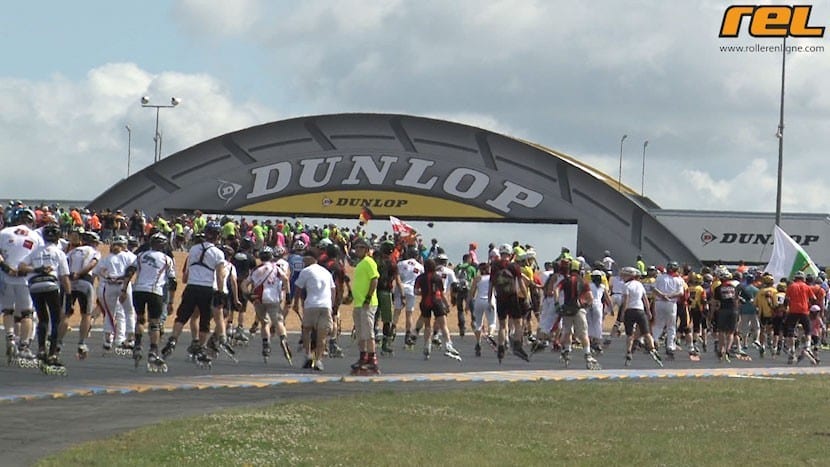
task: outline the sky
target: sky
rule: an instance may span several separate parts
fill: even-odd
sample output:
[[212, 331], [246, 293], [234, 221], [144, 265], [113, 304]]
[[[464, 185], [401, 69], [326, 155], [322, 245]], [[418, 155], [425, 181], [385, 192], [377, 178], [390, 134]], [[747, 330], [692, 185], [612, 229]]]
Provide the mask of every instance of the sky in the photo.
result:
[[[90, 200], [127, 175], [128, 150], [132, 174], [152, 163], [155, 111], [140, 106], [140, 98], [148, 95], [152, 104], [167, 104], [173, 96], [182, 100], [177, 108], [160, 110], [162, 152], [165, 156], [225, 133], [273, 121], [308, 115], [351, 112], [390, 112], [448, 119], [525, 139], [571, 155], [617, 177], [623, 134], [623, 182], [640, 192], [644, 143], [647, 139], [644, 193], [665, 209], [775, 210], [781, 54], [724, 52], [722, 46], [779, 45], [780, 39], [753, 38], [743, 27], [738, 39], [717, 37], [728, 1], [668, 2], [659, 0], [599, 1], [470, 0], [374, 1], [159, 0], [152, 2], [87, 1], [12, 2], [0, 18], [0, 158], [0, 198]], [[830, 142], [830, 38], [793, 38], [787, 45], [822, 46], [829, 50], [787, 54], [783, 188], [783, 211], [830, 213], [830, 192], [825, 161]], [[814, 2], [809, 26], [830, 25], [830, 2]]]

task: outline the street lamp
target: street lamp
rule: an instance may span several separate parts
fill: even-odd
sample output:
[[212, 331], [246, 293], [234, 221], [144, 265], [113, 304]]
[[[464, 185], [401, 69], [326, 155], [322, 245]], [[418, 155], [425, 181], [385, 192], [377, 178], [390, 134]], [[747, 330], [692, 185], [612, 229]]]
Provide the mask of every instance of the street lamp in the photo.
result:
[[171, 98], [170, 104], [160, 105], [162, 104], [150, 104], [150, 98], [144, 95], [141, 99], [141, 103], [142, 107], [155, 108], [156, 110], [155, 132], [153, 140], [154, 140], [154, 162], [160, 161], [161, 157], [161, 152], [159, 132], [159, 112], [161, 108], [171, 108], [175, 107], [181, 103], [181, 99], [174, 97]]
[[624, 134], [621, 139], [620, 142], [620, 151], [619, 164], [618, 187], [618, 191], [622, 192], [621, 191], [621, 183], [622, 169], [623, 147], [623, 142], [627, 139], [628, 135]]
[[645, 162], [646, 148], [648, 145], [648, 140], [645, 140], [643, 144], [642, 170], [641, 179], [641, 196], [645, 197], [644, 196], [644, 186], [645, 166]]
[[131, 129], [129, 125], [125, 125], [125, 128], [128, 134], [128, 138], [127, 171], [127, 177], [128, 179], [130, 175], [131, 155]]

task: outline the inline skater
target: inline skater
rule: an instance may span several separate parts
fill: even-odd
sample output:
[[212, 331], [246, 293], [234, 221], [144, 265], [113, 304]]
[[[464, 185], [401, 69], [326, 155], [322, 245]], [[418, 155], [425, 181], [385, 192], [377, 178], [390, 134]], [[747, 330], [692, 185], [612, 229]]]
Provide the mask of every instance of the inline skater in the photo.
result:
[[[66, 298], [65, 318], [62, 327], [68, 328], [68, 319], [74, 312], [74, 302], [78, 303], [81, 314], [79, 339], [77, 353], [78, 359], [86, 359], [89, 349], [84, 340], [89, 337], [93, 308], [95, 304], [94, 278], [91, 273], [100, 260], [101, 256], [97, 248], [99, 241], [98, 233], [84, 231], [79, 236], [81, 245], [70, 250], [67, 255], [72, 291], [70, 296]], [[62, 332], [66, 332], [66, 328]]]
[[773, 318], [775, 309], [777, 305], [776, 300], [776, 290], [774, 286], [774, 279], [772, 275], [764, 274], [761, 278], [762, 287], [755, 296], [754, 303], [758, 312], [758, 316], [760, 332], [759, 340], [761, 344], [759, 350], [760, 357], [764, 358], [767, 347], [774, 350], [773, 343], [769, 337], [773, 331]]
[[193, 352], [198, 364], [205, 366], [209, 366], [213, 360], [203, 351], [210, 331], [210, 326], [214, 293], [218, 293], [215, 285], [225, 283], [227, 276], [223, 252], [213, 244], [218, 240], [220, 229], [216, 222], [209, 222], [204, 231], [204, 241], [190, 248], [186, 262], [186, 274], [184, 279], [186, 284], [176, 316], [172, 333], [162, 351], [163, 357], [168, 358], [175, 349], [177, 341], [185, 325], [198, 307], [199, 313], [199, 319], [198, 346], [194, 346]]
[[625, 365], [629, 366], [632, 359], [632, 350], [635, 339], [634, 326], [636, 325], [639, 333], [644, 339], [648, 352], [657, 364], [662, 367], [662, 360], [656, 350], [649, 323], [651, 318], [650, 304], [643, 285], [637, 279], [639, 272], [638, 268], [624, 267], [619, 272], [625, 284], [621, 300], [622, 306], [622, 312], [617, 315], [617, 326], [623, 325], [627, 336]]
[[345, 297], [344, 293], [348, 283], [349, 279], [344, 270], [341, 260], [341, 250], [339, 246], [330, 241], [325, 247], [326, 253], [319, 258], [318, 263], [329, 271], [333, 278], [335, 285], [335, 294], [333, 298], [332, 309], [332, 328], [329, 334], [328, 349], [328, 354], [330, 358], [342, 358], [343, 352], [338, 343], [338, 339], [340, 334], [340, 322], [339, 307], [343, 302]]
[[[471, 306], [472, 300], [470, 292], [470, 284], [477, 275], [478, 271], [476, 264], [471, 261], [471, 254], [469, 253], [462, 256], [462, 263], [455, 267], [454, 272], [457, 279], [452, 289], [455, 304], [457, 308], [459, 336], [464, 337], [466, 330], [466, 313], [465, 309], [470, 309], [472, 316], [472, 311]], [[471, 248], [475, 244], [470, 244]]]
[[150, 237], [150, 249], [139, 253], [135, 260], [127, 269], [124, 275], [124, 282], [121, 288], [121, 300], [126, 301], [129, 297], [131, 279], [135, 276], [135, 287], [133, 288], [131, 300], [136, 310], [135, 343], [132, 354], [137, 368], [142, 357], [142, 342], [145, 323], [149, 322], [149, 338], [150, 344], [147, 359], [147, 369], [152, 372], [161, 371], [166, 371], [167, 367], [166, 363], [158, 348], [160, 339], [161, 325], [161, 317], [164, 310], [164, 298], [165, 286], [171, 293], [176, 291], [177, 285], [174, 260], [164, 252], [168, 240], [162, 233], [156, 233]]
[[206, 347], [215, 359], [220, 350], [235, 362], [238, 361], [233, 348], [229, 343], [226, 332], [226, 321], [228, 317], [239, 305], [236, 269], [230, 261], [234, 253], [234, 249], [227, 244], [220, 247], [224, 255], [224, 263], [226, 274], [225, 280], [221, 282], [217, 281], [214, 285], [213, 312], [214, 331], [208, 339]]
[[[4, 228], [0, 233], [0, 281], [3, 285], [2, 290], [2, 304], [3, 322], [6, 332], [6, 353], [9, 364], [16, 360], [29, 362], [34, 361], [35, 355], [31, 352], [28, 337], [32, 330], [32, 324], [33, 304], [25, 274], [18, 271], [19, 266], [28, 259], [31, 253], [43, 245], [43, 240], [33, 228], [35, 221], [35, 213], [29, 209], [21, 208], [16, 211], [15, 221], [17, 225]], [[19, 326], [19, 339], [15, 335], [15, 326]]]
[[[332, 327], [332, 300], [335, 294], [335, 285], [333, 277], [328, 270], [317, 263], [317, 258], [310, 252], [306, 252], [304, 259], [306, 267], [301, 271], [296, 280], [296, 287], [305, 293], [295, 295], [294, 307], [299, 308], [302, 295], [303, 309], [303, 317], [302, 328], [304, 348], [306, 356], [306, 363], [304, 367], [319, 371], [324, 371], [323, 359], [326, 339]], [[315, 346], [312, 342], [312, 333], [317, 336]]]
[[675, 359], [677, 323], [677, 302], [684, 298], [686, 284], [678, 274], [679, 266], [676, 261], [668, 261], [667, 266], [667, 272], [659, 274], [655, 279], [652, 289], [652, 293], [654, 297], [654, 317], [652, 329], [655, 333], [660, 333], [665, 327], [666, 343], [666, 355], [670, 361]]
[[522, 347], [522, 329], [524, 311], [520, 305], [519, 295], [527, 297], [527, 287], [525, 281], [521, 279], [521, 270], [518, 264], [511, 261], [513, 250], [509, 244], [502, 244], [499, 248], [500, 259], [491, 263], [491, 277], [488, 295], [488, 300], [495, 297], [496, 307], [499, 323], [499, 335], [497, 353], [499, 363], [503, 359], [508, 339], [507, 326], [507, 320], [510, 319], [510, 328], [515, 332], [511, 345], [514, 355], [528, 362], [529, 357]]
[[[436, 272], [441, 278], [443, 282], [444, 302], [448, 305], [444, 311], [445, 315], [451, 313], [451, 301], [453, 298], [452, 290], [457, 281], [454, 271], [448, 265], [449, 259], [447, 255], [442, 252], [437, 255], [434, 259], [436, 263]], [[442, 343], [441, 338], [442, 333], [436, 318], [434, 329], [432, 331], [432, 344], [439, 347]]]
[[496, 304], [492, 297], [488, 297], [490, 285], [490, 267], [488, 263], [481, 263], [479, 266], [479, 274], [473, 278], [470, 293], [473, 300], [471, 308], [472, 314], [472, 328], [476, 339], [475, 354], [477, 357], [481, 357], [481, 342], [484, 325], [484, 319], [486, 319], [488, 326], [488, 332], [486, 335], [487, 341], [494, 341], [493, 335], [496, 333]]
[[[103, 349], [107, 352], [111, 351], [114, 343], [118, 355], [132, 356], [132, 345], [127, 342], [127, 329], [126, 316], [123, 304], [128, 296], [122, 293], [121, 289], [126, 286], [124, 279], [128, 267], [134, 263], [135, 258], [119, 254], [126, 248], [127, 240], [124, 236], [117, 235], [112, 238], [110, 245], [110, 254], [100, 260], [92, 272], [98, 279], [98, 301], [104, 312], [104, 324], [103, 328], [104, 336]], [[128, 333], [134, 334], [134, 321], [133, 328]]]
[[433, 329], [430, 322], [432, 316], [434, 316], [436, 323], [435, 327], [443, 334], [445, 350], [444, 355], [460, 361], [461, 357], [452, 344], [445, 317], [449, 308], [444, 292], [444, 286], [445, 282], [438, 271], [435, 259], [429, 258], [424, 262], [424, 272], [416, 278], [414, 289], [416, 294], [421, 294], [420, 309], [424, 327], [424, 357], [429, 360], [433, 342], [430, 335]]
[[[250, 273], [257, 265], [256, 259], [253, 254], [253, 243], [248, 237], [242, 237], [239, 242], [239, 247], [230, 260], [236, 270], [237, 276], [237, 286], [238, 290], [242, 290], [241, 283], [248, 277]], [[237, 315], [236, 328], [233, 327], [234, 309], [229, 314], [226, 329], [232, 340], [243, 345], [249, 343], [249, 338], [245, 331], [245, 313], [247, 308], [248, 300], [246, 294], [239, 294], [240, 309], [236, 310]], [[258, 221], [254, 220], [255, 225]]]
[[[45, 373], [65, 374], [65, 368], [60, 356], [63, 336], [60, 332], [63, 318], [62, 290], [70, 291], [69, 270], [66, 256], [60, 247], [61, 231], [58, 225], [50, 224], [41, 229], [45, 244], [33, 251], [26, 261], [20, 265], [19, 273], [28, 273], [29, 290], [38, 316], [37, 333], [38, 352], [37, 356]], [[49, 333], [49, 344], [47, 353], [47, 329]]]
[[[794, 274], [793, 281], [787, 286], [786, 293], [787, 314], [784, 320], [784, 326], [786, 342], [789, 354], [788, 363], [793, 364], [796, 360], [800, 361], [806, 357], [815, 365], [817, 360], [810, 349], [809, 342], [811, 334], [811, 324], [809, 315], [810, 307], [817, 299], [811, 287], [805, 283], [805, 275], [803, 271], [799, 271]], [[795, 351], [796, 328], [800, 323], [807, 341], [802, 342], [802, 349], [796, 358]]]
[[[600, 369], [598, 362], [592, 355], [588, 332], [587, 313], [586, 309], [592, 305], [593, 297], [590, 286], [586, 284], [580, 271], [581, 265], [579, 261], [572, 260], [570, 264], [570, 272], [569, 276], [560, 281], [556, 288], [556, 296], [560, 306], [559, 312], [562, 316], [562, 332], [561, 341], [563, 349], [560, 357], [567, 367], [569, 363], [572, 344], [572, 332], [582, 345], [587, 369], [591, 370]], [[597, 278], [601, 283], [601, 277]]]
[[719, 360], [729, 362], [731, 357], [736, 357], [732, 350], [732, 344], [737, 327], [739, 308], [737, 287], [737, 283], [732, 280], [732, 274], [727, 271], [720, 272], [720, 284], [713, 288], [713, 298], [716, 305], [716, 314], [719, 348], [717, 349]]
[[602, 332], [604, 309], [612, 307], [610, 296], [607, 286], [603, 283], [603, 276], [606, 274], [600, 270], [596, 269], [591, 272], [590, 277], [591, 281], [589, 285], [592, 297], [593, 297], [590, 308], [586, 308], [587, 318], [588, 334], [592, 351], [597, 354], [601, 354], [603, 341]]
[[354, 296], [353, 307], [353, 320], [360, 353], [358, 361], [352, 365], [352, 373], [366, 375], [379, 374], [378, 362], [375, 341], [373, 337], [374, 319], [378, 304], [376, 291], [379, 275], [377, 264], [369, 253], [369, 244], [363, 238], [357, 238], [352, 244], [358, 262], [354, 270], [354, 278], [352, 282], [352, 289]]
[[695, 273], [689, 274], [689, 289], [688, 304], [692, 325], [692, 341], [689, 347], [690, 360], [697, 361], [700, 359], [700, 350], [697, 343], [702, 342], [705, 349], [705, 343], [707, 328], [708, 302], [706, 292], [702, 285], [703, 278], [701, 274]]
[[381, 352], [385, 355], [393, 355], [392, 343], [393, 337], [393, 291], [396, 287], [400, 287], [400, 281], [396, 263], [393, 261], [391, 256], [394, 250], [394, 243], [390, 241], [384, 241], [380, 246], [379, 251], [375, 253], [375, 259], [378, 269], [379, 276], [377, 286], [378, 308], [378, 315], [375, 319], [379, 317], [382, 324], [382, 335]]
[[[257, 320], [261, 323], [262, 355], [266, 363], [271, 355], [271, 329], [273, 328], [279, 338], [280, 346], [289, 365], [293, 365], [291, 353], [286, 340], [286, 330], [284, 324], [284, 318], [285, 314], [282, 307], [289, 278], [287, 265], [281, 267], [275, 260], [274, 253], [271, 248], [266, 246], [259, 250], [259, 258], [261, 262], [241, 284], [243, 294], [248, 295], [254, 306]], [[283, 248], [278, 246], [277, 249], [284, 253]]]
[[420, 255], [415, 247], [411, 246], [404, 250], [404, 260], [398, 262], [397, 266], [398, 274], [398, 279], [401, 285], [401, 302], [392, 321], [397, 322], [398, 315], [402, 308], [405, 313], [405, 333], [404, 346], [411, 349], [415, 344], [417, 340], [417, 334], [413, 333], [413, 315], [415, 304], [415, 299], [414, 286], [416, 278], [423, 272], [423, 266], [419, 261]]

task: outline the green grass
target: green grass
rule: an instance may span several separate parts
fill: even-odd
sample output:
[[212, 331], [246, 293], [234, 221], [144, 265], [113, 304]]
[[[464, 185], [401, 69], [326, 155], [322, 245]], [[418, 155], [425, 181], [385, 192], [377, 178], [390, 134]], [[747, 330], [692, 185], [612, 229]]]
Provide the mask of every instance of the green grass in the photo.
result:
[[233, 410], [186, 420], [168, 422], [78, 446], [40, 461], [39, 466], [91, 465], [327, 465], [475, 466], [580, 465], [826, 465], [830, 423], [822, 416], [827, 381], [821, 377], [801, 377], [794, 381], [736, 379], [562, 382], [481, 385], [447, 392], [397, 393], [389, 391], [349, 397], [287, 403], [249, 410]]

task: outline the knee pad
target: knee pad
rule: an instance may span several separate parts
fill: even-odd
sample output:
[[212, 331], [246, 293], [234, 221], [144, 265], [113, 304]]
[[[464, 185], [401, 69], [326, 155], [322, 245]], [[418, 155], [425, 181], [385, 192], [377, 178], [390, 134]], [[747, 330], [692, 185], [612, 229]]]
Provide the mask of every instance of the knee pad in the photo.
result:
[[160, 332], [161, 328], [161, 327], [160, 323], [156, 322], [152, 322], [149, 324], [149, 328], [150, 332]]
[[13, 309], [4, 309], [3, 311], [2, 309], [2, 314], [5, 315], [11, 315], [15, 312], [14, 311]]

